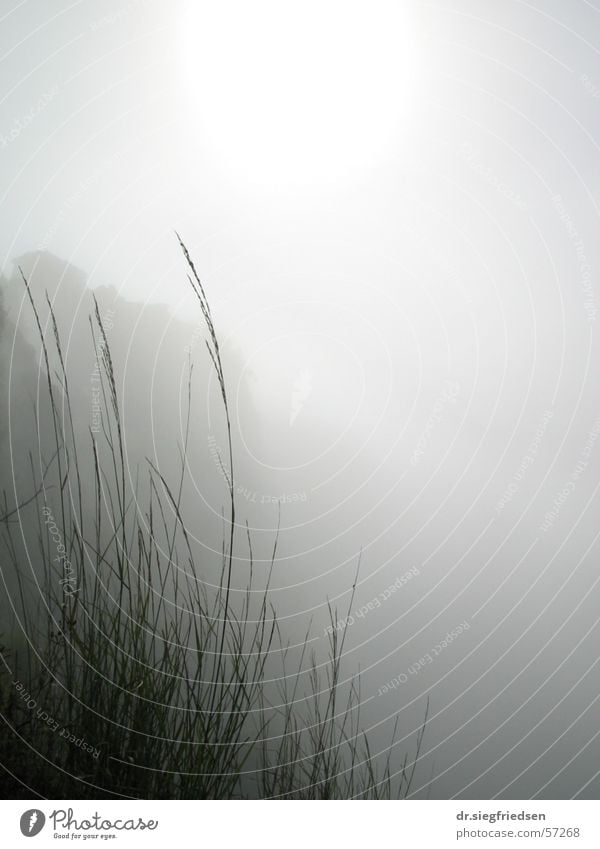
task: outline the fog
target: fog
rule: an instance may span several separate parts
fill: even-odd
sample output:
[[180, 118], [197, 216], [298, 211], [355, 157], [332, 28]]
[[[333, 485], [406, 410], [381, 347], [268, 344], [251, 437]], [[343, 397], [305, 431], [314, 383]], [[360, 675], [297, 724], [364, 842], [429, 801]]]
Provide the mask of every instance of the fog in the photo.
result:
[[[597, 798], [598, 788], [597, 557], [600, 388], [595, 330], [598, 308], [598, 154], [600, 79], [596, 11], [590, 4], [468, 2], [311, 4], [288, 15], [261, 1], [242, 13], [240, 5], [143, 1], [5, 5], [0, 32], [3, 84], [0, 117], [1, 192], [1, 485], [10, 508], [31, 496], [31, 468], [49, 448], [35, 424], [34, 405], [44, 417], [45, 389], [39, 337], [19, 268], [29, 282], [47, 340], [52, 337], [45, 292], [57, 317], [73, 396], [77, 434], [85, 440], [93, 423], [92, 389], [97, 356], [89, 322], [95, 294], [114, 358], [132, 486], [150, 460], [167, 480], [176, 479], [191, 385], [189, 475], [182, 505], [209, 570], [219, 564], [228, 494], [218, 458], [227, 456], [225, 422], [205, 340], [206, 330], [175, 232], [188, 246], [210, 302], [221, 343], [233, 424], [238, 524], [237, 568], [243, 569], [246, 521], [262, 579], [279, 529], [272, 592], [282, 629], [295, 646], [310, 625], [310, 647], [326, 652], [329, 601], [345, 624], [344, 674], [361, 674], [362, 724], [382, 751], [399, 716], [399, 750], [411, 749], [429, 702], [429, 715], [412, 791], [415, 798]], [[4, 609], [16, 589], [6, 563]], [[24, 538], [33, 532], [23, 511]]]

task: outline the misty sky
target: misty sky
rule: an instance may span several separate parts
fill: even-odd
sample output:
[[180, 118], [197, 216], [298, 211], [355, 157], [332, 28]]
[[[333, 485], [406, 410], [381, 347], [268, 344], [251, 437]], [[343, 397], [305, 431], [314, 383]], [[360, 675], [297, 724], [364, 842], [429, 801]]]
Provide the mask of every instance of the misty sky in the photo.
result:
[[[113, 286], [128, 300], [167, 303], [173, 315], [190, 325], [180, 345], [196, 345], [200, 317], [188, 289], [174, 229], [186, 240], [207, 287], [221, 332], [242, 359], [233, 392], [249, 391], [258, 420], [249, 427], [239, 421], [242, 444], [263, 484], [241, 482], [250, 491], [306, 495], [283, 510], [281, 605], [287, 616], [315, 612], [329, 594], [345, 604], [362, 547], [362, 572], [354, 609], [366, 605], [416, 566], [418, 575], [349, 628], [348, 664], [362, 669], [372, 725], [400, 711], [414, 730], [429, 695], [432, 715], [421, 784], [434, 775], [431, 796], [598, 796], [599, 777], [597, 633], [598, 493], [600, 406], [597, 329], [599, 301], [600, 10], [585, 0], [403, 2], [193, 3], [2, 0], [0, 7], [0, 263], [8, 277], [21, 254], [46, 250], [86, 272], [91, 287]], [[419, 671], [407, 672], [465, 620], [469, 626]], [[252, 526], [272, 530], [277, 518], [246, 498]], [[379, 689], [401, 674], [407, 681], [378, 696]]]

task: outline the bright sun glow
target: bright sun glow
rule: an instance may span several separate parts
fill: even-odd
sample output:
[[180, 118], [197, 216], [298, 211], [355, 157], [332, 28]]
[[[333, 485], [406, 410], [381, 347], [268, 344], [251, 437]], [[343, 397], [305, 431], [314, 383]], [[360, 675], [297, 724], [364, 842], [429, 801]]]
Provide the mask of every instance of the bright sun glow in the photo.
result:
[[215, 0], [209, 3], [189, 2], [183, 18], [182, 57], [190, 101], [189, 111], [203, 144], [234, 177], [275, 186], [308, 185], [342, 177], [368, 166], [398, 143], [419, 72], [409, 18], [402, 0], [373, 0], [369, 2], [310, 0], [292, 3], [285, 0]]

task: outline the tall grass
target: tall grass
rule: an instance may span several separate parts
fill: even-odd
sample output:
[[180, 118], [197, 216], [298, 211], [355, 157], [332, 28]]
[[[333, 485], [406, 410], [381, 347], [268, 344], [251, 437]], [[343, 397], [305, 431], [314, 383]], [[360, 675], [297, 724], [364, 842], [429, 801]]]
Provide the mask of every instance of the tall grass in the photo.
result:
[[[49, 456], [31, 462], [33, 497], [10, 512], [6, 498], [3, 522], [3, 549], [16, 574], [18, 593], [11, 600], [21, 648], [2, 645], [0, 762], [4, 768], [3, 795], [78, 798], [116, 797], [221, 799], [242, 797], [330, 799], [403, 797], [409, 792], [423, 738], [424, 724], [410, 759], [396, 757], [396, 728], [386, 755], [374, 757], [362, 729], [360, 682], [342, 672], [346, 633], [332, 627], [326, 663], [308, 654], [308, 634], [299, 649], [289, 647], [270, 600], [270, 580], [277, 563], [277, 534], [267, 572], [257, 577], [249, 529], [237, 523], [230, 409], [219, 343], [206, 293], [185, 245], [180, 241], [190, 281], [207, 328], [207, 348], [219, 386], [227, 438], [227, 456], [222, 465], [229, 497], [218, 581], [211, 580], [182, 503], [191, 433], [191, 378], [179, 474], [172, 482], [149, 460], [134, 484], [128, 475], [117, 378], [98, 303], [90, 320], [92, 341], [101, 358], [102, 431], [82, 438], [75, 427], [68, 377], [55, 315], [47, 298], [49, 341], [26, 278], [22, 277], [39, 332], [53, 446]], [[36, 529], [20, 537], [25, 516]], [[338, 611], [328, 608], [332, 624], [338, 621]]]

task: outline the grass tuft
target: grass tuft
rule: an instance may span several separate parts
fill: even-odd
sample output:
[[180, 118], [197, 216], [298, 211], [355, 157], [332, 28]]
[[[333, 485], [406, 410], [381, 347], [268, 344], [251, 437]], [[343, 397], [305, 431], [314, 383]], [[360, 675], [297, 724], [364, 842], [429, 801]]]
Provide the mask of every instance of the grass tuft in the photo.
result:
[[[265, 580], [258, 593], [249, 526], [241, 534], [236, 523], [235, 480], [230, 411], [219, 342], [206, 293], [185, 244], [179, 241], [207, 331], [206, 345], [220, 389], [227, 437], [228, 512], [219, 581], [213, 582], [182, 506], [190, 432], [191, 375], [188, 386], [187, 422], [177, 481], [168, 481], [149, 459], [133, 484], [128, 476], [117, 381], [109, 344], [97, 302], [90, 320], [92, 342], [100, 356], [101, 428], [81, 438], [75, 428], [68, 377], [52, 304], [47, 300], [51, 337], [59, 365], [55, 373], [39, 312], [25, 276], [23, 280], [40, 338], [53, 444], [50, 455], [31, 462], [33, 495], [13, 510], [3, 509], [2, 542], [19, 590], [10, 601], [17, 649], [0, 645], [0, 711], [4, 727], [0, 738], [3, 796], [63, 798], [143, 798], [190, 799], [267, 798], [330, 799], [404, 797], [410, 792], [426, 725], [419, 732], [414, 755], [395, 764], [397, 722], [386, 754], [374, 756], [361, 724], [360, 680], [342, 676], [345, 632], [330, 628], [328, 660], [324, 665], [308, 653], [309, 632], [300, 649], [290, 650], [270, 599], [270, 580], [277, 563], [277, 534]], [[338, 621], [338, 612], [328, 607], [332, 626]], [[233, 555], [242, 544], [246, 553]]]

